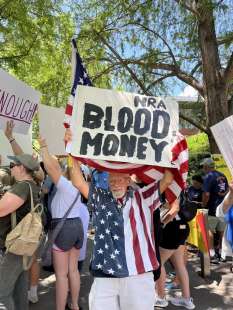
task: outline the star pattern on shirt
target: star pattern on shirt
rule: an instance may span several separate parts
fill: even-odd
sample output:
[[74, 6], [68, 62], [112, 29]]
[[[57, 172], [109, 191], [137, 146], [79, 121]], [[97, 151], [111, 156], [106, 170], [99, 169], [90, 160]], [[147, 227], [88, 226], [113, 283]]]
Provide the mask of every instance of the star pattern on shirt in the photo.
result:
[[103, 254], [103, 250], [101, 248], [97, 250], [98, 254]]
[[108, 211], [106, 216], [108, 217], [112, 216], [113, 213], [110, 211]]
[[114, 240], [119, 240], [119, 236], [115, 234], [113, 237]]
[[112, 268], [108, 270], [108, 273], [113, 275], [115, 273], [113, 269]]
[[[126, 275], [128, 271], [124, 253], [124, 240], [122, 230], [124, 224], [122, 211], [119, 213], [117, 206], [116, 201], [111, 198], [107, 195], [101, 195], [99, 189], [92, 197], [92, 201], [94, 205], [95, 215], [96, 215], [95, 222], [95, 231], [94, 246], [95, 260], [92, 260], [92, 268], [98, 272], [108, 275], [112, 275], [116, 276], [120, 275]], [[100, 195], [102, 197], [99, 199]], [[99, 204], [96, 202], [99, 201]]]

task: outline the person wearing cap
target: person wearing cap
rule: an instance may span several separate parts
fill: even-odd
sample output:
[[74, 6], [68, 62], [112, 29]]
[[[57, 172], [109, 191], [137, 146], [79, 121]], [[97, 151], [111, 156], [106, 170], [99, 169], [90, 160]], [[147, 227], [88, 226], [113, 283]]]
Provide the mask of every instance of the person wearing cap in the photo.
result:
[[[38, 296], [37, 292], [40, 273], [40, 266], [36, 258], [37, 257], [35, 257], [29, 271], [30, 285], [29, 284], [28, 298], [30, 302], [34, 303], [38, 302]], [[11, 121], [7, 121], [6, 126], [4, 133], [12, 149], [13, 154], [16, 155], [21, 155], [25, 153], [17, 141], [13, 134], [14, 127], [14, 123], [11, 119]], [[44, 179], [45, 175], [41, 167], [39, 167], [39, 169], [34, 171], [32, 175], [35, 182], [40, 187]], [[38, 156], [33, 155], [33, 158], [36, 158]]]
[[[216, 211], [217, 207], [223, 200], [225, 196], [228, 191], [228, 182], [226, 176], [222, 173], [216, 170], [215, 169], [215, 164], [213, 159], [209, 157], [204, 159], [201, 163], [203, 170], [205, 174], [203, 181], [203, 207], [208, 209], [208, 215], [209, 235], [210, 251], [211, 261], [214, 263], [218, 263], [220, 258], [220, 253], [219, 253], [221, 246], [222, 238], [225, 227], [225, 223], [223, 219], [216, 217]], [[219, 233], [219, 237], [218, 243], [214, 249], [214, 233]]]
[[30, 185], [32, 189], [34, 203], [37, 204], [39, 196], [39, 191], [40, 189], [33, 179], [33, 173], [39, 169], [39, 162], [29, 154], [20, 154], [22, 155], [8, 156], [11, 161], [10, 163], [11, 175], [15, 178], [16, 182], [11, 188], [11, 189], [4, 194], [0, 200], [0, 251], [1, 255], [0, 260], [0, 309], [11, 310], [17, 309], [18, 310], [28, 310], [28, 297], [27, 293], [28, 285], [28, 276], [27, 272], [23, 270], [23, 258], [24, 257], [5, 252], [5, 242], [7, 234], [11, 231], [11, 214], [16, 211], [16, 223], [18, 223], [30, 212], [31, 208]]

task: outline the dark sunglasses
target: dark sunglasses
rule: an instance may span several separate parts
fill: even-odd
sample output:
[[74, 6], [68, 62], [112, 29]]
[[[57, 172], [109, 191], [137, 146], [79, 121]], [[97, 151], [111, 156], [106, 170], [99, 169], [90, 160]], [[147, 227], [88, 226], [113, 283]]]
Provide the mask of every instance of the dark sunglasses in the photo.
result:
[[10, 162], [9, 166], [10, 168], [11, 169], [15, 167], [16, 166], [20, 166], [21, 164], [13, 162]]

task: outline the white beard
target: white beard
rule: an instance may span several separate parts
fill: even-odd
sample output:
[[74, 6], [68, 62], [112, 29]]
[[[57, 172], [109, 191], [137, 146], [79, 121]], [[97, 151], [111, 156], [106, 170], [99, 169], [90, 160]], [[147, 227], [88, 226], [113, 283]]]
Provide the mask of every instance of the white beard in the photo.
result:
[[125, 191], [124, 190], [120, 190], [118, 191], [112, 191], [112, 194], [115, 199], [119, 199], [123, 197], [125, 195]]

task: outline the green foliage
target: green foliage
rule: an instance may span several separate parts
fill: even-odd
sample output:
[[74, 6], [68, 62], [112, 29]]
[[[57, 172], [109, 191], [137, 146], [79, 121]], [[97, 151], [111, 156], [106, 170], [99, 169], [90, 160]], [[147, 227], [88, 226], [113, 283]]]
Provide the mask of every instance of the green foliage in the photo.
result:
[[190, 178], [193, 174], [199, 173], [203, 173], [202, 172], [200, 168], [200, 162], [205, 158], [210, 156], [210, 149], [207, 135], [203, 133], [199, 133], [201, 134], [194, 135], [187, 138], [188, 147], [189, 151], [189, 174]]
[[61, 2], [58, 1], [42, 0], [29, 1], [25, 0], [17, 0], [13, 1], [5, 1], [5, 7], [1, 6], [0, 10], [2, 31], [0, 43], [0, 61], [1, 67], [41, 92], [42, 96], [41, 102], [53, 106], [60, 106], [65, 104], [68, 96], [70, 85], [70, 51], [68, 47], [70, 46], [70, 39], [74, 32], [74, 24], [70, 15], [66, 13], [62, 13], [59, 6]]
[[189, 151], [189, 153], [204, 153], [209, 152], [209, 144], [207, 135], [203, 133], [199, 133], [199, 134], [188, 137], [187, 140]]
[[[26, 0], [16, 0], [12, 1], [5, 1], [0, 4], [0, 27], [2, 31], [0, 38], [0, 64], [2, 68], [14, 75], [42, 93], [41, 103], [56, 107], [65, 106], [68, 97], [70, 93], [71, 83], [71, 68], [70, 64], [71, 56], [71, 39], [75, 33], [75, 26], [73, 17], [71, 12], [64, 10], [65, 1], [49, 0], [36, 0], [32, 1]], [[97, 58], [93, 57], [88, 67], [91, 76], [101, 71], [103, 67], [96, 59], [101, 57], [101, 49], [97, 49]], [[79, 52], [85, 58], [88, 54], [88, 48], [91, 48], [86, 38], [85, 44], [79, 44]], [[109, 80], [107, 74], [99, 78], [97, 85], [101, 87], [109, 86]]]
[[[71, 39], [75, 33], [75, 24], [72, 14], [64, 5], [66, 1], [58, 0], [20, 0], [0, 1], [0, 66], [10, 73], [42, 93], [41, 103], [51, 106], [60, 107], [66, 105], [71, 87]], [[102, 71], [104, 67], [97, 61], [102, 56], [101, 48], [95, 49], [97, 57], [92, 57], [92, 60], [88, 62], [87, 67], [91, 77]], [[92, 48], [88, 42], [90, 41], [85, 37], [85, 41], [78, 43], [79, 51], [84, 60], [90, 56], [89, 50]], [[110, 80], [107, 74], [99, 77], [95, 84], [100, 87], [110, 87]], [[39, 128], [38, 122], [38, 118], [35, 118], [33, 124], [33, 139], [37, 136]]]

